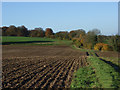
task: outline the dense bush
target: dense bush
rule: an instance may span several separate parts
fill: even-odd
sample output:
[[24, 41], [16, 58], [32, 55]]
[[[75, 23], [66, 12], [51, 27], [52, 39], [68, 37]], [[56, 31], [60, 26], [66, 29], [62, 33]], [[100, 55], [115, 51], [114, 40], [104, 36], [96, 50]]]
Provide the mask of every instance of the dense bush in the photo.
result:
[[102, 43], [97, 43], [94, 47], [95, 50], [105, 51], [109, 51], [113, 49], [112, 48], [110, 45]]
[[79, 48], [83, 46], [83, 44], [81, 42], [80, 38], [73, 38], [72, 40], [74, 45], [75, 44], [78, 48], [79, 46]]

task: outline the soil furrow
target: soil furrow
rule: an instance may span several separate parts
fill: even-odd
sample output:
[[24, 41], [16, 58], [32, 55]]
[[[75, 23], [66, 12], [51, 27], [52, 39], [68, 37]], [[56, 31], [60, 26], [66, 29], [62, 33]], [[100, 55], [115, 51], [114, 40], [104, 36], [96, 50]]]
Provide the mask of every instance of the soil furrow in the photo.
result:
[[54, 89], [56, 86], [56, 88], [61, 86], [62, 84], [63, 86], [64, 87], [65, 86], [64, 83], [59, 84], [61, 83], [58, 83], [64, 80], [64, 77], [67, 72], [67, 71], [70, 67], [70, 65], [75, 61], [69, 60], [70, 61], [66, 64], [61, 73], [61, 76], [58, 76], [58, 78], [56, 78], [56, 80], [53, 85]]
[[[52, 62], [48, 63], [50, 64], [46, 64], [41, 65], [41, 66], [41, 70], [38, 66], [37, 71], [35, 68], [34, 71], [30, 72], [32, 73], [26, 76], [23, 77], [27, 79], [21, 80], [21, 84], [20, 82], [18, 87], [17, 85], [17, 88], [21, 87], [23, 85], [33, 78], [37, 73], [41, 73], [48, 68], [49, 68], [50, 65], [55, 63], [57, 61]], [[43, 67], [42, 68], [43, 65], [45, 66]], [[39, 71], [39, 69], [40, 69], [40, 70]]]
[[[71, 49], [70, 47], [66, 46], [25, 46], [23, 45], [22, 47], [18, 45], [19, 46], [11, 46], [7, 45], [9, 46], [3, 46], [3, 52], [2, 67], [3, 71], [2, 78], [2, 85], [3, 89], [6, 88], [18, 88], [22, 89], [27, 88], [69, 88], [73, 77], [73, 73], [78, 69], [81, 67], [82, 67], [86, 66], [87, 62], [85, 57], [86, 53], [87, 52], [81, 52], [77, 50]], [[30, 51], [30, 52], [27, 51], [31, 50]]]
[[[21, 72], [23, 72], [23, 74], [20, 74], [20, 76], [14, 77], [14, 78], [12, 77], [12, 79], [11, 80], [9, 79], [9, 81], [7, 80], [7, 82], [11, 83], [10, 82], [16, 81], [16, 78], [18, 82], [19, 80], [22, 81], [22, 79], [21, 78], [26, 78], [27, 79], [29, 76], [31, 77], [38, 73], [38, 72], [41, 72], [46, 69], [46, 67], [43, 67], [45, 65], [45, 63], [47, 63], [46, 66], [47, 66], [48, 63], [48, 67], [50, 63], [47, 62], [41, 64], [41, 63], [39, 63], [40, 64], [40, 66], [39, 65], [38, 66], [36, 65], [35, 66], [37, 66], [37, 68], [29, 68], [29, 70], [27, 72], [23, 72], [23, 70]], [[57, 60], [55, 62], [50, 62], [54, 64]], [[38, 69], [39, 71], [37, 71]], [[14, 76], [14, 75], [11, 75]], [[40, 69], [41, 68], [41, 69]], [[39, 69], [40, 69], [40, 70]], [[26, 78], [27, 77], [27, 78]], [[21, 80], [20, 79], [21, 79]]]
[[[50, 77], [49, 81], [48, 79], [47, 81], [42, 88], [48, 88], [48, 87], [52, 88], [52, 86], [56, 83], [54, 82], [58, 82], [57, 81], [60, 76], [60, 73], [61, 75], [64, 71], [64, 67], [65, 68], [68, 63], [69, 65], [69, 61], [67, 61], [66, 64], [63, 65], [63, 68], [61, 65], [60, 69], [61, 68], [60, 70], [56, 70], [57, 74], [56, 73], [52, 73], [54, 74]], [[59, 73], [58, 74], [58, 72], [59, 72]], [[62, 72], [62, 73], [61, 74], [61, 72]]]
[[[37, 73], [38, 74], [34, 76], [29, 82], [22, 86], [24, 87], [27, 86], [25, 87], [30, 87], [32, 81], [32, 83], [33, 87], [34, 85], [37, 80], [37, 78], [41, 76], [41, 77], [46, 76], [44, 75], [42, 76], [42, 73]], [[59, 62], [55, 64], [54, 63], [52, 67], [52, 65], [48, 65], [51, 67], [49, 68], [44, 72], [43, 73], [45, 73], [52, 70], [54, 68], [61, 63], [59, 63]]]
[[55, 77], [56, 77], [58, 73], [59, 73], [61, 69], [65, 64], [65, 62], [61, 62], [61, 63], [58, 67], [57, 65], [57, 69], [56, 67], [55, 69], [50, 71], [46, 76], [47, 77], [45, 77], [39, 82], [37, 82], [42, 84], [36, 85], [38, 86], [35, 86], [40, 88], [46, 83], [47, 79], [48, 79], [52, 76], [51, 75]]
[[38, 79], [37, 81], [36, 79], [36, 82], [30, 86], [29, 85], [30, 89], [32, 87], [38, 87], [40, 85], [37, 83], [41, 83], [39, 82], [43, 79], [42, 78], [46, 77], [47, 74], [52, 71], [55, 72], [55, 71], [58, 67], [62, 65], [61, 61], [60, 63], [59, 61], [55, 66], [50, 69], [49, 69], [42, 74]]

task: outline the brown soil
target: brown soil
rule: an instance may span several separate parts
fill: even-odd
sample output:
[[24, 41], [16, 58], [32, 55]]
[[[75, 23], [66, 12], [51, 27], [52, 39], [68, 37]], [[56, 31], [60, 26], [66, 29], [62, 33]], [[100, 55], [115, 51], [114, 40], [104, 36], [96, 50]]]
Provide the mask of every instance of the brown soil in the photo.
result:
[[16, 46], [12, 45], [14, 46], [3, 46], [3, 51], [2, 70], [3, 70], [2, 81], [3, 88], [49, 88], [47, 87], [54, 88], [52, 87], [59, 88], [69, 88], [70, 86], [73, 75], [74, 72], [79, 68], [87, 65], [86, 53], [71, 49], [70, 47], [66, 46]]
[[120, 53], [113, 51], [102, 51], [100, 52], [101, 51], [95, 53], [100, 57], [118, 57], [119, 54], [120, 56]]
[[71, 48], [67, 46], [26, 46], [20, 45], [22, 46], [14, 45], [10, 45], [6, 46], [3, 46], [2, 48], [3, 52], [2, 53], [3, 58], [6, 57], [25, 57], [40, 56], [82, 56], [86, 54], [83, 52], [78, 51], [80, 50], [74, 50]]

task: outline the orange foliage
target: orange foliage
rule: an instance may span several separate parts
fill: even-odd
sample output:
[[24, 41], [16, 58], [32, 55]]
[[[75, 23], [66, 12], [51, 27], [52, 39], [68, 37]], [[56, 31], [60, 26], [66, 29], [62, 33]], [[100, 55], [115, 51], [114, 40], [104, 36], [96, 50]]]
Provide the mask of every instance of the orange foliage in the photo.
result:
[[108, 51], [112, 49], [111, 48], [108, 44], [101, 43], [97, 43], [94, 47], [95, 51], [96, 50]]
[[53, 32], [51, 28], [46, 28], [45, 36], [48, 37], [50, 37], [50, 35], [53, 35]]
[[81, 47], [83, 46], [83, 42], [82, 44], [80, 38], [73, 38], [72, 40], [75, 45], [80, 48]]
[[80, 42], [83, 44], [85, 38], [82, 33], [81, 35], [80, 33], [79, 39], [80, 37]]

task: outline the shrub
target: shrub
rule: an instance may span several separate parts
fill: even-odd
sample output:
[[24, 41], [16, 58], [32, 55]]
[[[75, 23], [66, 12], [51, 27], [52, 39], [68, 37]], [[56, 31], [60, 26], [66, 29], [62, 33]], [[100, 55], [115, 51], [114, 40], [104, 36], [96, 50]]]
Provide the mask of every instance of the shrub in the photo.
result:
[[87, 45], [87, 49], [92, 49], [92, 45], [93, 47], [92, 43], [88, 43]]
[[102, 50], [103, 44], [105, 43], [97, 43], [94, 47], [95, 50]]
[[75, 45], [80, 48], [82, 46], [84, 45], [82, 44], [80, 39], [78, 38], [73, 38], [72, 40]]
[[74, 38], [72, 40], [74, 44], [76, 42], [78, 38]]
[[104, 51], [112, 51], [113, 49], [110, 45], [106, 44], [105, 44], [102, 49]]
[[102, 51], [100, 50], [105, 51], [111, 51], [112, 49], [112, 47], [110, 45], [102, 43], [98, 43], [94, 46], [94, 50], [98, 50]]

